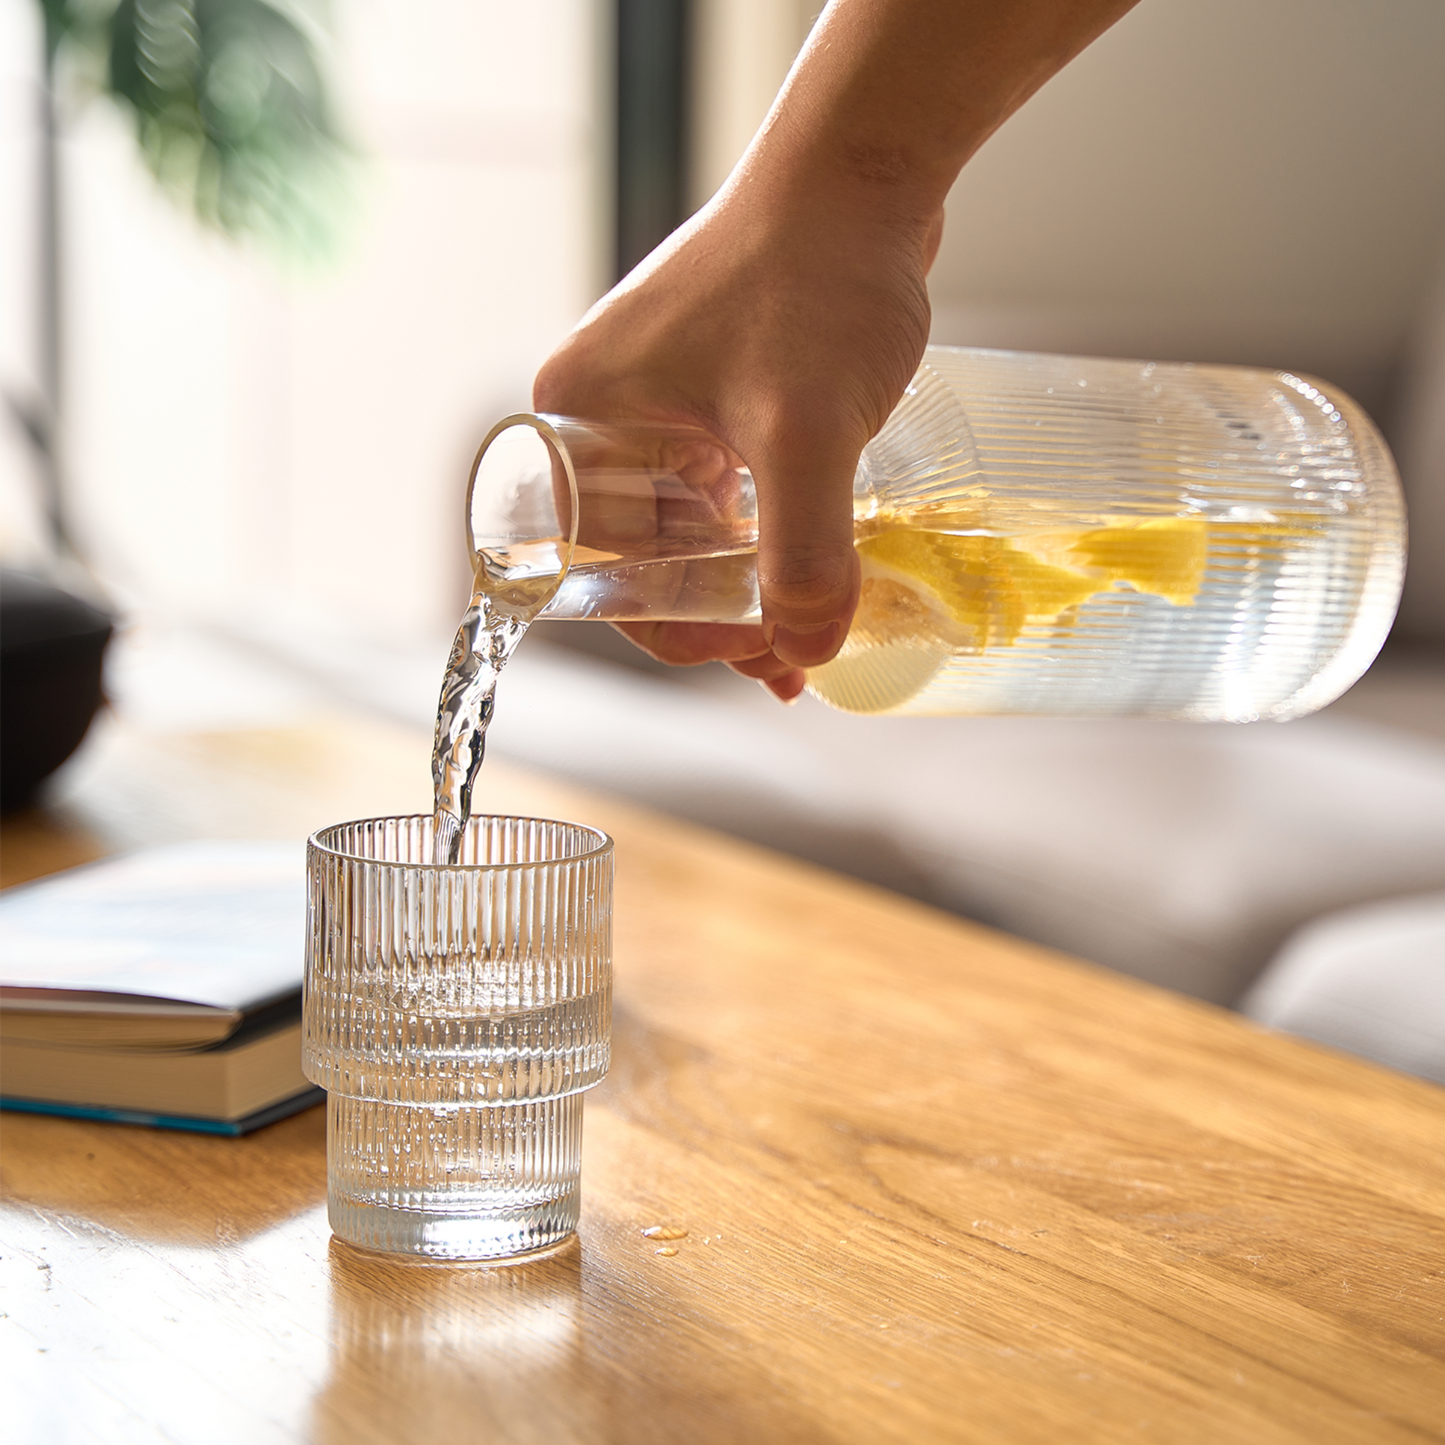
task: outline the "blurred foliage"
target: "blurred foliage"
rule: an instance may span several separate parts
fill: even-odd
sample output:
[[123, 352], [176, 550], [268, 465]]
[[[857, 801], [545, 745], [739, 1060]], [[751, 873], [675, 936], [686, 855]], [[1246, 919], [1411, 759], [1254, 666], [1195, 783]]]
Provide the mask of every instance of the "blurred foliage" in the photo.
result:
[[89, 86], [116, 99], [132, 114], [144, 161], [168, 191], [189, 203], [202, 220], [235, 237], [259, 237], [293, 257], [318, 258], [333, 249], [346, 209], [349, 154], [338, 133], [310, 25], [303, 14], [262, 0], [42, 0], [49, 74], [64, 59]]

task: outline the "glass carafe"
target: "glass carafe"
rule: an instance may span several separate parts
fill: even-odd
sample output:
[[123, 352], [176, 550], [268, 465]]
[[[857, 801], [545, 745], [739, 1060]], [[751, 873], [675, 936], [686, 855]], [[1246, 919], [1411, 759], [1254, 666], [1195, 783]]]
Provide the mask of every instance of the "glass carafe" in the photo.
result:
[[[1369, 665], [1391, 627], [1404, 571], [1404, 516], [1396, 469], [1371, 420], [1336, 388], [1285, 372], [931, 347], [905, 396], [860, 460], [854, 486], [855, 539], [863, 580], [858, 610], [838, 658], [808, 672], [809, 689], [832, 705], [858, 713], [1112, 715], [1241, 721], [1299, 716], [1339, 696]], [[479, 585], [496, 607], [520, 618], [757, 622], [756, 511], [752, 480], [742, 460], [702, 430], [521, 414], [498, 423], [481, 446], [468, 493], [468, 527]]]

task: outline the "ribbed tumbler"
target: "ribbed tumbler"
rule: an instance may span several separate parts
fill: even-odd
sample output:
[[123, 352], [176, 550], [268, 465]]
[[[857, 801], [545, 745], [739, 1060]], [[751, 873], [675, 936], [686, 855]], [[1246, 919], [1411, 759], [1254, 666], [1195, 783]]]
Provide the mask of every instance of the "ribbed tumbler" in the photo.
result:
[[303, 1065], [307, 1077], [328, 1091], [327, 1149], [329, 1221], [337, 1237], [366, 1248], [446, 1259], [498, 1259], [550, 1249], [574, 1232], [579, 1218], [582, 1093], [602, 1080], [610, 1060], [612, 843], [603, 832], [570, 823], [518, 817], [474, 817], [466, 827], [457, 864], [434, 864], [431, 817], [393, 817], [348, 823], [321, 830], [309, 842]]

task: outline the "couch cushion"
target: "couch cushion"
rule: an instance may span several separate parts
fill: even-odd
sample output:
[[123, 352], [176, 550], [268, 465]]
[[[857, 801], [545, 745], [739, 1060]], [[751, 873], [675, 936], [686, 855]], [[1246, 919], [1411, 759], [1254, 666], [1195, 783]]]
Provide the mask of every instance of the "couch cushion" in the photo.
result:
[[1243, 1000], [1242, 1011], [1259, 1021], [1445, 1084], [1445, 892], [1364, 906], [1328, 916], [1305, 927], [1288, 941]]
[[1329, 716], [1254, 726], [994, 718], [874, 719], [837, 714], [808, 698], [786, 710], [742, 680], [721, 676], [713, 689], [688, 688], [540, 646], [521, 648], [502, 684], [492, 745], [497, 752], [824, 864], [1197, 997], [1233, 1004], [1291, 932], [1320, 913], [1385, 896], [1445, 887], [1445, 747], [1386, 728]]

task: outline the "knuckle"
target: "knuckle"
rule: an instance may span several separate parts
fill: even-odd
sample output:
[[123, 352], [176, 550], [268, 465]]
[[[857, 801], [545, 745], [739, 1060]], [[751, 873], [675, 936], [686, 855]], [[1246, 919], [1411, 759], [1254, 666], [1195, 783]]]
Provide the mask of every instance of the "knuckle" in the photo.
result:
[[852, 586], [854, 563], [851, 547], [796, 545], [786, 547], [761, 563], [759, 570], [760, 585], [773, 607], [802, 612], [841, 607], [846, 601]]
[[803, 387], [791, 390], [787, 395], [771, 395], [759, 432], [759, 439], [771, 457], [784, 466], [803, 463], [814, 469], [820, 460], [859, 450], [870, 437], [855, 408], [834, 388], [826, 390]]

